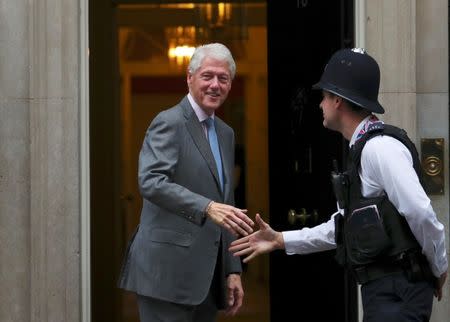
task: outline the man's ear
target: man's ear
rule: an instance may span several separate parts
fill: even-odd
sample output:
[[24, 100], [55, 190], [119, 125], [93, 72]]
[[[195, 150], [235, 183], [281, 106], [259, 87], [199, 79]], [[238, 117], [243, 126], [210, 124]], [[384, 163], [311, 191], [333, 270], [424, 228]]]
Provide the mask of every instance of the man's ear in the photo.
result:
[[341, 97], [336, 95], [335, 98], [335, 108], [338, 110], [342, 110], [348, 108], [348, 105], [345, 99]]
[[334, 96], [335, 107], [340, 108], [342, 105], [343, 101], [342, 97], [341, 97], [337, 95]]
[[188, 86], [190, 85], [192, 76], [189, 72], [188, 74], [187, 72], [186, 79]]

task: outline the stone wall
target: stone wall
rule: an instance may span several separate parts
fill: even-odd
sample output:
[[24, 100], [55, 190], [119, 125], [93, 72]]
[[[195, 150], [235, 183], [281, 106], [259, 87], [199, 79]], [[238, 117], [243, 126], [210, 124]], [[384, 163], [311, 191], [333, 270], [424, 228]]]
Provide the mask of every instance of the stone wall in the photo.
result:
[[80, 285], [80, 126], [79, 118], [80, 32], [80, 0], [64, 0], [14, 1], [0, 0], [0, 42], [2, 49], [0, 57], [0, 258], [0, 283], [2, 290], [0, 305], [0, 321], [80, 321], [81, 310]]
[[[449, 113], [448, 90], [449, 67], [448, 42], [448, 1], [443, 0], [429, 1], [387, 0], [373, 1], [363, 0], [365, 5], [365, 41], [367, 50], [376, 58], [380, 65], [381, 75], [380, 101], [387, 111], [383, 117], [385, 121], [405, 128], [420, 150], [420, 138], [445, 138], [444, 162], [445, 176], [445, 194], [430, 196], [434, 208], [440, 220], [446, 227], [447, 236], [449, 236], [449, 176], [448, 144], [449, 136]], [[447, 279], [443, 300], [439, 302], [435, 301], [432, 318], [434, 322], [447, 321], [450, 315], [449, 302], [450, 285]], [[449, 251], [447, 238], [447, 253]]]

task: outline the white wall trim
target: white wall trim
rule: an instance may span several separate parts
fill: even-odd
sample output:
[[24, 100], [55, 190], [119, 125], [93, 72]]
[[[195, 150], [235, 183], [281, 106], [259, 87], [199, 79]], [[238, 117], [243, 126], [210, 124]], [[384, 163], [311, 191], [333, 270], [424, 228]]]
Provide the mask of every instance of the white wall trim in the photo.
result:
[[365, 48], [366, 41], [365, 40], [366, 34], [365, 21], [366, 13], [366, 9], [365, 0], [354, 0], [354, 11], [355, 17], [354, 15], [355, 27], [355, 47]]
[[[355, 36], [355, 47], [364, 48], [365, 50], [366, 40], [366, 9], [365, 0], [354, 0], [354, 14], [355, 28], [354, 32]], [[358, 318], [359, 322], [362, 322], [363, 317], [363, 313], [361, 295], [361, 288], [358, 284], [357, 290], [358, 294], [357, 296], [358, 300]]]
[[89, 150], [90, 146], [89, 142], [90, 138], [89, 131], [89, 36], [88, 32], [89, 28], [88, 10], [89, 6], [88, 0], [79, 0], [80, 9], [79, 32], [80, 37], [79, 56], [79, 66], [80, 70], [79, 85], [80, 93], [79, 97], [80, 125], [80, 151], [81, 179], [80, 177], [81, 211], [81, 322], [91, 322], [91, 291], [90, 230], [90, 157]]

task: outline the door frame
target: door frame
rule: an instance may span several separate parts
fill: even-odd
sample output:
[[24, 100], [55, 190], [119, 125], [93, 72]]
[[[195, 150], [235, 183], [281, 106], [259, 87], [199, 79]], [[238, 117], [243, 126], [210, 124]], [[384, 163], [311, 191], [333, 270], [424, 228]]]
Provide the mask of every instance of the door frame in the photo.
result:
[[[365, 48], [366, 44], [366, 5], [365, 0], [354, 0], [354, 11], [355, 33], [355, 47]], [[359, 284], [357, 287], [357, 296], [358, 314], [358, 318], [359, 322], [362, 322], [363, 313], [361, 297], [361, 288]]]
[[[79, 81], [80, 99], [79, 103], [80, 119], [80, 188], [81, 199], [80, 203], [81, 237], [81, 279], [80, 283], [81, 291], [81, 321], [86, 322], [91, 322], [91, 242], [90, 235], [91, 231], [90, 224], [91, 219], [90, 206], [90, 135], [89, 131], [90, 125], [90, 121], [89, 114], [90, 110], [89, 101], [90, 97], [89, 88], [89, 31], [89, 0], [79, 0], [80, 16], [79, 14], [80, 24], [79, 34], [80, 36], [79, 56], [80, 60]], [[355, 44], [358, 47], [365, 47], [365, 21], [366, 11], [365, 0], [354, 0]], [[361, 314], [361, 307], [360, 295], [358, 295], [358, 308]], [[361, 320], [362, 314], [359, 315]]]
[[80, 204], [81, 216], [80, 220], [81, 232], [81, 240], [80, 244], [81, 258], [81, 291], [81, 321], [86, 322], [91, 322], [91, 262], [90, 258], [91, 254], [90, 229], [90, 139], [89, 129], [90, 127], [89, 110], [89, 31], [89, 14], [88, 10], [89, 6], [89, 0], [79, 0], [79, 6], [80, 10], [79, 17], [79, 77], [79, 89], [80, 93], [79, 97], [80, 137]]

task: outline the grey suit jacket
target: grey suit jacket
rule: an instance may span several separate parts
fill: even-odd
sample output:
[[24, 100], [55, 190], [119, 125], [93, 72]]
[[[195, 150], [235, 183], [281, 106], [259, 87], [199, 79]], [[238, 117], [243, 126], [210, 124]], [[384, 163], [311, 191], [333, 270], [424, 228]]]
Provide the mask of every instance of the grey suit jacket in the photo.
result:
[[137, 232], [130, 242], [124, 261], [119, 282], [119, 287], [147, 296], [176, 303], [195, 305], [200, 304], [207, 296], [217, 262], [220, 276], [221, 298], [218, 304], [219, 308], [225, 308], [226, 275], [241, 271], [240, 260], [228, 253], [228, 246], [234, 238], [229, 232], [204, 217], [204, 210], [211, 200], [233, 205], [234, 131], [216, 116], [215, 123], [222, 157], [224, 176], [224, 191], [220, 189], [219, 180], [214, 158], [202, 127], [186, 96], [179, 104], [158, 114], [147, 131], [139, 157], [139, 186], [143, 201], [143, 207]]

